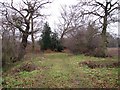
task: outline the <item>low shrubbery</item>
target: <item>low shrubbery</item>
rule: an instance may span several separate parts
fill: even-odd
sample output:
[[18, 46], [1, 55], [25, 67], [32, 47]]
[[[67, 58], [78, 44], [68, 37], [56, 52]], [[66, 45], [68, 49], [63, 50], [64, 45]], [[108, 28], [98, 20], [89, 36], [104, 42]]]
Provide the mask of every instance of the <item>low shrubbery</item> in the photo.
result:
[[[76, 31], [76, 32], [73, 36], [72, 31], [71, 33], [72, 35], [70, 36], [69, 34], [69, 38], [65, 38], [64, 41], [64, 46], [68, 48], [72, 53], [77, 54], [84, 54], [89, 56], [102, 57], [113, 56], [106, 53], [105, 56], [103, 52], [106, 52], [106, 50], [102, 48], [103, 42], [103, 40], [101, 36], [101, 32], [98, 29], [94, 24], [89, 23], [87, 27], [84, 27]], [[114, 40], [114, 37], [108, 33], [107, 32], [107, 37], [108, 41], [107, 42], [108, 46], [107, 46], [108, 48], [111, 47], [112, 44], [112, 47], [117, 47], [117, 42], [115, 38]]]
[[18, 67], [13, 69], [12, 72], [14, 72], [14, 73], [23, 71], [30, 72], [37, 69], [37, 66], [32, 63], [25, 63], [23, 64]]
[[86, 65], [90, 68], [94, 69], [95, 68], [106, 68], [104, 67], [109, 68], [120, 67], [120, 62], [115, 62], [115, 61], [110, 63], [106, 63], [99, 61], [83, 61], [85, 62], [80, 62], [79, 64], [80, 66], [85, 65]]

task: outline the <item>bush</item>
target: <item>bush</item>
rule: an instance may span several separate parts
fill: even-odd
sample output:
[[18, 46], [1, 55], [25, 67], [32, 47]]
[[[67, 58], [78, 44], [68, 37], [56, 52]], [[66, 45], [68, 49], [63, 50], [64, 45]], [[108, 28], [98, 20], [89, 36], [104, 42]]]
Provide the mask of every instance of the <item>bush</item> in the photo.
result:
[[3, 67], [7, 64], [13, 63], [15, 61], [18, 54], [18, 46], [20, 46], [16, 43], [19, 43], [15, 41], [14, 43], [11, 38], [4, 37], [2, 40], [2, 63]]

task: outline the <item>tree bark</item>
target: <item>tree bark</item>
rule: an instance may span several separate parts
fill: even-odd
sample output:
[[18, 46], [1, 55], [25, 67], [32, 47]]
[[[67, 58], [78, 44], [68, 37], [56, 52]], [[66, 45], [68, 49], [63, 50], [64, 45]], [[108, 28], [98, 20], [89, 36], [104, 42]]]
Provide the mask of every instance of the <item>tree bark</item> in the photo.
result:
[[31, 35], [32, 39], [32, 51], [33, 53], [35, 49], [35, 45], [34, 36], [33, 34]]
[[25, 50], [27, 46], [27, 42], [28, 34], [23, 33], [22, 37], [22, 41], [20, 45], [18, 57], [18, 60], [21, 60], [24, 56], [26, 51]]
[[106, 57], [107, 55], [107, 38], [106, 34], [107, 26], [107, 16], [105, 16], [103, 20], [103, 29], [101, 35], [102, 39], [101, 48], [100, 47], [101, 51], [100, 49], [101, 53], [100, 51], [101, 57]]
[[[32, 44], [32, 52], [34, 52], [35, 46], [34, 33], [31, 34]], [[33, 32], [33, 18], [31, 18], [31, 32]]]

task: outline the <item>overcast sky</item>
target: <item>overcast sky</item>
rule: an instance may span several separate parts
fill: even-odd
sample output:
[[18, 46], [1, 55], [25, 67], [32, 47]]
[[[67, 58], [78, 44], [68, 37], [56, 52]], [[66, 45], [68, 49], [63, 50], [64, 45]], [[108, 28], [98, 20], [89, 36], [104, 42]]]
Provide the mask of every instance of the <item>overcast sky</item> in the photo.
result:
[[[52, 16], [48, 17], [48, 21], [51, 27], [55, 27], [55, 24], [58, 20], [60, 13], [61, 4], [62, 5], [71, 5], [75, 4], [80, 0], [54, 0], [52, 4], [50, 5], [51, 7], [50, 6], [49, 10], [51, 14], [51, 15]], [[118, 23], [115, 23], [111, 24], [111, 25], [108, 30], [108, 32], [116, 34], [118, 34]], [[101, 1], [102, 0], [100, 0], [100, 1]], [[113, 0], [113, 1], [114, 1], [115, 0]]]
[[[78, 0], [53, 0], [53, 2], [49, 5], [48, 9], [46, 9], [48, 14], [50, 14], [50, 16], [46, 18], [48, 19], [46, 20], [49, 24], [52, 29], [55, 28], [55, 23], [57, 23], [60, 15], [60, 10], [62, 5], [71, 5], [76, 4]], [[108, 31], [110, 31], [112, 33], [118, 34], [118, 24], [116, 24], [114, 23], [110, 28]], [[1, 1], [10, 1], [12, 0], [0, 0]], [[13, 1], [18, 2], [21, 0], [13, 0]], [[45, 12], [46, 12], [46, 11], [45, 10]], [[115, 27], [112, 27], [113, 26]]]
[[50, 4], [50, 7], [48, 11], [49, 11], [50, 15], [48, 18], [49, 25], [52, 27], [55, 27], [55, 23], [57, 23], [60, 16], [61, 6], [65, 5], [69, 5], [67, 6], [71, 5], [76, 4], [78, 0], [53, 0], [53, 3]]

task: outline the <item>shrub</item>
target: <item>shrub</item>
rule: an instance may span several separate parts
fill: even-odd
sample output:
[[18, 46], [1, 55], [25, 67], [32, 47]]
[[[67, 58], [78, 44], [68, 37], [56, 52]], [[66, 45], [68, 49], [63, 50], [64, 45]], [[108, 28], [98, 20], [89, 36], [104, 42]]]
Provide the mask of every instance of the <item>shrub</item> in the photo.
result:
[[97, 68], [102, 68], [106, 67], [109, 68], [120, 67], [120, 62], [116, 62], [106, 63], [102, 63], [98, 61], [83, 61], [85, 62], [81, 62], [80, 61], [79, 66], [86, 65], [90, 68], [92, 69]]
[[8, 37], [4, 37], [2, 40], [2, 63], [3, 67], [7, 65], [5, 64], [14, 63], [12, 62], [16, 61], [16, 56], [17, 58], [18, 52], [19, 42], [14, 41], [14, 43], [11, 38], [12, 37], [6, 38]]

